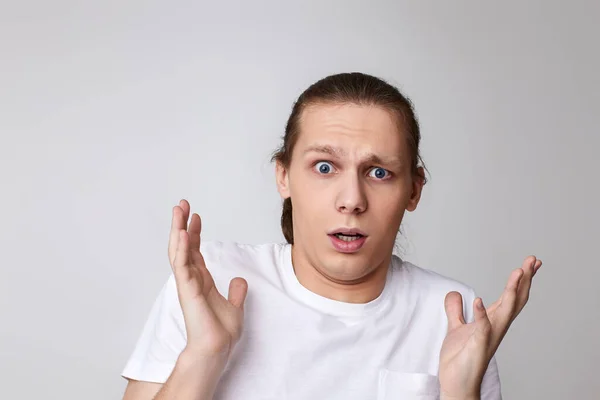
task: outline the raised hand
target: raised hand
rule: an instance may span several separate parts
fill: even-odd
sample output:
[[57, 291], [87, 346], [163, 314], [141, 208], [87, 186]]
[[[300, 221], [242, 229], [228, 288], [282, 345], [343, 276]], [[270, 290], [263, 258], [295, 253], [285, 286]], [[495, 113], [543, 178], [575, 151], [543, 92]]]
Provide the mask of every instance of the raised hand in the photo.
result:
[[533, 277], [543, 263], [534, 256], [530, 256], [525, 259], [521, 268], [512, 271], [505, 289], [500, 298], [486, 309], [481, 298], [476, 298], [473, 303], [474, 321], [470, 323], [465, 323], [463, 312], [462, 296], [457, 292], [449, 292], [445, 299], [445, 308], [448, 319], [448, 331], [440, 352], [439, 376], [441, 391], [441, 399], [478, 399], [482, 380], [489, 363], [512, 323], [524, 307], [528, 300]]
[[229, 291], [227, 299], [218, 292], [213, 279], [205, 264], [200, 248], [201, 219], [198, 214], [192, 214], [188, 229], [187, 224], [190, 212], [190, 204], [185, 200], [181, 200], [179, 204], [173, 208], [172, 222], [168, 250], [169, 258], [175, 278], [179, 301], [183, 312], [187, 337], [187, 342], [185, 352], [195, 357], [218, 357], [226, 361], [233, 347], [241, 336], [243, 320], [243, 307], [247, 292], [247, 282], [242, 278], [235, 278], [230, 282]]

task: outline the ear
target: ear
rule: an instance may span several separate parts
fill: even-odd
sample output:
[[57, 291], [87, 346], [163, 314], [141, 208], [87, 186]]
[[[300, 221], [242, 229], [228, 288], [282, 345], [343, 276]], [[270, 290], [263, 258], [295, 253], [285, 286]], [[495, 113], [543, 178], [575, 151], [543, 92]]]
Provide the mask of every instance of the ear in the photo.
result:
[[420, 200], [423, 187], [425, 183], [425, 172], [423, 166], [418, 168], [417, 176], [413, 177], [412, 190], [412, 194], [409, 200], [407, 205], [406, 210], [410, 212], [415, 211]]
[[289, 174], [287, 170], [280, 161], [276, 161], [276, 166], [275, 171], [277, 188], [280, 195], [284, 200], [290, 197], [289, 182]]

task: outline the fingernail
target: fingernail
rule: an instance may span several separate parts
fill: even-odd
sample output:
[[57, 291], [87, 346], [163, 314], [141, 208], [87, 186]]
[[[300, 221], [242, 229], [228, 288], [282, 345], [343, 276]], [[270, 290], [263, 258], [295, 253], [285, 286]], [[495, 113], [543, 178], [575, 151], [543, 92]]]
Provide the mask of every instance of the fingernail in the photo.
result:
[[481, 298], [478, 303], [478, 305], [479, 309], [483, 310], [484, 308], [483, 301]]

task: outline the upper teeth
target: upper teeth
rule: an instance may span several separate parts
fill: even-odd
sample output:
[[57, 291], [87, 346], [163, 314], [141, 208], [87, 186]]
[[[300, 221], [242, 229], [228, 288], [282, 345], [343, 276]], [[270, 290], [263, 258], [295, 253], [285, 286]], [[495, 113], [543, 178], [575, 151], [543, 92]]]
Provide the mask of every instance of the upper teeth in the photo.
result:
[[342, 240], [347, 241], [351, 241], [356, 240], [361, 237], [360, 236], [359, 234], [352, 235], [349, 235], [338, 233], [334, 235]]

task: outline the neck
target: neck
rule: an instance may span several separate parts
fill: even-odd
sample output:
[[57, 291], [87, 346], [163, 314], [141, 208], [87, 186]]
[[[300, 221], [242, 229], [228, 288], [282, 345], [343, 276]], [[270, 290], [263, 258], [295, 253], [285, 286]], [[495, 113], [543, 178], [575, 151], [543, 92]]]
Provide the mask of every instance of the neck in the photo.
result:
[[319, 295], [330, 299], [348, 303], [367, 303], [377, 298], [382, 292], [385, 286], [387, 273], [391, 259], [391, 255], [373, 269], [363, 276], [350, 280], [337, 279], [328, 275], [323, 271], [314, 266], [307, 257], [305, 253], [295, 245], [292, 245], [292, 262], [295, 274], [300, 284], [309, 290]]

